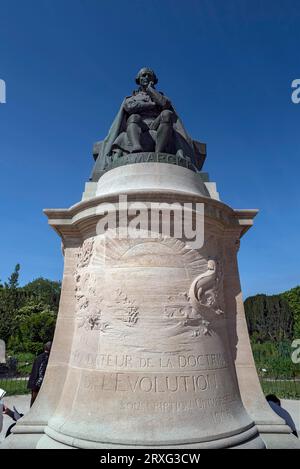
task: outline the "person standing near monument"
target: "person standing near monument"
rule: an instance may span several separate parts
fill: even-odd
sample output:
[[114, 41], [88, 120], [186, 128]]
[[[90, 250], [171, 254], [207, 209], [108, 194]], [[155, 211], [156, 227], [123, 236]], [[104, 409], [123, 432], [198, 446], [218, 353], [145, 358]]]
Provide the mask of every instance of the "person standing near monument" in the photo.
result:
[[31, 390], [31, 397], [30, 408], [34, 402], [41, 387], [44, 377], [52, 344], [51, 340], [45, 344], [43, 353], [37, 356], [33, 364], [28, 383], [27, 388]]

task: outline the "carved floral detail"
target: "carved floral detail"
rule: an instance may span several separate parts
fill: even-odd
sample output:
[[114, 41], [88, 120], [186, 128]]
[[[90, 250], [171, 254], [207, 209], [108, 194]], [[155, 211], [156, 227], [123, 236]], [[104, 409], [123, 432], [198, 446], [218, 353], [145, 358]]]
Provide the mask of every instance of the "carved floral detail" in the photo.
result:
[[109, 326], [109, 324], [110, 323], [101, 321], [101, 312], [98, 312], [98, 314], [96, 313], [94, 314], [92, 313], [85, 316], [81, 317], [78, 318], [78, 327], [83, 327], [88, 330], [98, 330], [104, 333]]
[[83, 327], [88, 330], [98, 330], [104, 333], [109, 325], [109, 323], [101, 320], [102, 316], [101, 305], [103, 298], [102, 297], [89, 299], [83, 294], [76, 294], [76, 307], [77, 321], [78, 327]]
[[81, 268], [85, 267], [89, 264], [92, 254], [93, 251], [94, 239], [92, 238], [85, 241], [84, 242], [80, 251], [78, 255], [78, 261], [77, 268]]
[[120, 289], [116, 289], [113, 293], [114, 306], [112, 307], [116, 310], [115, 317], [124, 322], [127, 326], [131, 327], [135, 325], [138, 320], [139, 312], [137, 307], [133, 301], [129, 300], [126, 294]]
[[87, 299], [85, 295], [81, 294], [76, 294], [77, 309], [81, 312], [87, 309], [89, 305], [89, 300]]

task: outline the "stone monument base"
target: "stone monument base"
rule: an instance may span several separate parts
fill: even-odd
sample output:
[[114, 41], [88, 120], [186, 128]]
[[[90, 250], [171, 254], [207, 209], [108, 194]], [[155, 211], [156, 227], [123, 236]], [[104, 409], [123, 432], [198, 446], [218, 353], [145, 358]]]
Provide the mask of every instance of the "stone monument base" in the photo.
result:
[[73, 438], [66, 438], [64, 443], [55, 439], [56, 435], [55, 432], [47, 432], [48, 434], [43, 436], [37, 443], [36, 449], [73, 449], [77, 448], [86, 449], [164, 449], [168, 450], [175, 449], [227, 449], [264, 449], [266, 446], [258, 434], [254, 425], [252, 428], [232, 437], [226, 437], [214, 440], [178, 445], [175, 444], [171, 445], [166, 444], [160, 445], [156, 445], [152, 444], [147, 446], [143, 445], [122, 444], [116, 444], [96, 442], [75, 439]]
[[[297, 447], [297, 442], [282, 419], [275, 415], [265, 400], [260, 387], [252, 355], [245, 318], [237, 262], [238, 241], [252, 225], [257, 210], [234, 210], [218, 200], [217, 191], [198, 174], [186, 168], [169, 164], [148, 162], [118, 167], [106, 173], [86, 191], [82, 201], [68, 209], [45, 209], [50, 224], [62, 238], [65, 260], [61, 299], [55, 335], [44, 382], [39, 395], [29, 413], [18, 422], [3, 448], [100, 448], [171, 448], [195, 449], [210, 448], [232, 448]], [[123, 235], [122, 229], [115, 237], [109, 232], [99, 232], [99, 226], [104, 226], [105, 216], [117, 213], [116, 224], [124, 229], [125, 215], [131, 214], [125, 224], [126, 229], [132, 225], [134, 210], [151, 203], [174, 204], [170, 225], [177, 233], [183, 222], [178, 217], [183, 206], [187, 205], [193, 221], [203, 221], [203, 242], [194, 246], [185, 232], [176, 237], [161, 231], [162, 224], [141, 229], [138, 237]], [[118, 203], [120, 195], [126, 195], [131, 210]], [[163, 208], [155, 206], [155, 215]]]

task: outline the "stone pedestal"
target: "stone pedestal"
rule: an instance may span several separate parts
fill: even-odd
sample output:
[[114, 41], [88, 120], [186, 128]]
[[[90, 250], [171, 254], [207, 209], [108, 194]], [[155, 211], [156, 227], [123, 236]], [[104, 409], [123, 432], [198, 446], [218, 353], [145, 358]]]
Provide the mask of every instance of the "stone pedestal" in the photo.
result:
[[[57, 325], [45, 380], [37, 400], [28, 415], [15, 426], [14, 434], [6, 441], [6, 447], [80, 448], [265, 448], [258, 431], [290, 437], [288, 427], [268, 407], [261, 392], [252, 357], [244, 316], [236, 257], [240, 238], [252, 224], [257, 210], [234, 210], [220, 202], [214, 186], [189, 169], [162, 163], [140, 163], [111, 170], [86, 189], [83, 200], [69, 209], [45, 210], [49, 222], [62, 238], [65, 263], [62, 294]], [[145, 225], [141, 218], [139, 234], [133, 237], [127, 226], [137, 225], [134, 212], [141, 209], [141, 203], [148, 207], [153, 204], [151, 214], [167, 209], [156, 204], [175, 204], [170, 219], [171, 233], [167, 235], [162, 223]], [[173, 237], [173, 230], [180, 230], [182, 206], [186, 207], [197, 228], [198, 241], [193, 244], [184, 228], [180, 236]], [[113, 230], [103, 231], [104, 218], [115, 214], [119, 233]], [[129, 208], [124, 206], [125, 193]], [[203, 244], [200, 238], [204, 227]]]

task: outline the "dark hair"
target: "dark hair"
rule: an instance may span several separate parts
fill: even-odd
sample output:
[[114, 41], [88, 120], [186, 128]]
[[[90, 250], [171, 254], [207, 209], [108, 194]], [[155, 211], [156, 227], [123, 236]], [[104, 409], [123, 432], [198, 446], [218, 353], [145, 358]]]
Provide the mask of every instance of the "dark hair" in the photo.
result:
[[266, 400], [269, 402], [270, 401], [279, 405], [280, 406], [281, 404], [280, 399], [274, 394], [269, 394], [266, 396]]
[[50, 352], [52, 344], [52, 342], [51, 341], [47, 342], [44, 346], [44, 351]]
[[147, 67], [143, 67], [138, 73], [136, 76], [135, 80], [137, 85], [139, 85], [140, 74], [145, 71], [146, 71], [152, 74], [153, 78], [154, 85], [156, 85], [158, 83], [158, 79], [154, 71], [151, 69]]

